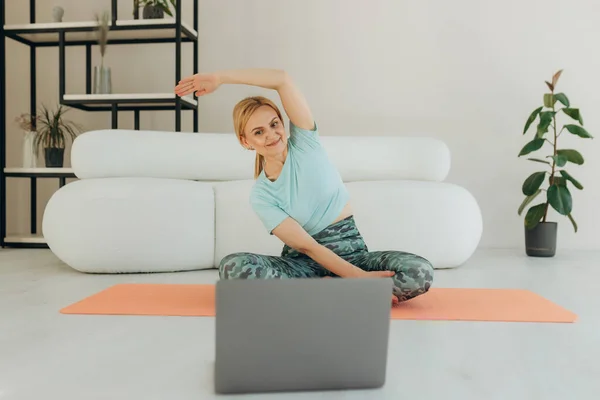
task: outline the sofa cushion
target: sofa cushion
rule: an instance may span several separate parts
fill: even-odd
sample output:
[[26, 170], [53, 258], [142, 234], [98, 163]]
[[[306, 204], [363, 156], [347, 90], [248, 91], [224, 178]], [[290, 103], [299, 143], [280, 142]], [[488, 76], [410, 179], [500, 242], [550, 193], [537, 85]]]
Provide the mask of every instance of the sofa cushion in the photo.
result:
[[152, 178], [115, 178], [111, 179], [92, 179], [75, 181], [63, 187], [54, 193], [47, 204], [43, 218], [43, 234], [50, 248], [56, 256], [72, 268], [84, 272], [118, 273], [125, 272], [157, 272], [189, 270], [211, 268], [214, 264], [214, 194], [210, 184], [190, 181]]
[[[253, 178], [255, 153], [242, 148], [234, 134], [173, 132], [122, 130], [98, 130], [84, 133], [75, 139], [71, 153], [71, 163], [77, 177], [81, 179], [113, 177], [148, 177], [213, 181], [233, 181]], [[330, 136], [321, 132], [322, 142], [345, 182], [368, 180], [402, 179], [409, 180], [444, 181], [450, 169], [450, 152], [441, 140], [425, 137], [372, 136]]]
[[475, 198], [465, 189], [455, 184], [418, 181], [376, 181], [374, 182], [354, 182], [347, 185], [350, 193], [357, 225], [371, 251], [386, 250], [399, 250], [418, 254], [428, 259], [436, 269], [457, 267], [466, 261], [477, 248], [482, 234], [483, 224], [481, 212]]
[[[347, 182], [357, 224], [370, 250], [398, 250], [416, 253], [428, 259], [435, 268], [450, 268], [458, 266], [469, 258], [478, 245], [482, 232], [482, 219], [477, 202], [469, 192], [458, 186], [446, 183], [410, 181]], [[248, 198], [253, 180], [215, 183], [215, 216], [216, 220], [215, 267], [228, 254], [241, 251], [280, 256], [283, 243], [276, 237], [268, 234], [248, 203]]]
[[215, 267], [217, 267], [224, 256], [236, 252], [259, 252], [263, 254], [277, 255], [281, 253], [283, 244], [276, 236], [268, 234], [260, 220], [254, 212], [249, 202], [250, 191], [255, 180], [245, 180], [241, 181], [234, 181], [213, 183], [215, 199]]

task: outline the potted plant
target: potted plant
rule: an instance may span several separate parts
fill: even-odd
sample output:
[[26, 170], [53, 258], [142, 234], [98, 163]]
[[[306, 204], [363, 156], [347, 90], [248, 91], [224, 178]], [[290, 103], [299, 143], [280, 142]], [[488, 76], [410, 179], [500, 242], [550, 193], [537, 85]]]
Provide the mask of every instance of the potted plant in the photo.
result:
[[[573, 205], [570, 185], [580, 190], [584, 189], [582, 184], [563, 167], [568, 166], [582, 165], [584, 161], [582, 154], [574, 149], [558, 147], [558, 138], [565, 132], [585, 139], [593, 138], [583, 126], [582, 114], [579, 109], [571, 106], [570, 101], [564, 92], [556, 92], [557, 82], [563, 71], [559, 70], [552, 76], [552, 82], [545, 81], [551, 92], [543, 94], [543, 105], [533, 111], [529, 116], [524, 126], [523, 135], [527, 133], [532, 124], [537, 121], [533, 139], [526, 143], [519, 153], [518, 157], [524, 156], [541, 149], [545, 144], [551, 145], [550, 154], [543, 158], [527, 158], [533, 162], [546, 164], [547, 169], [534, 172], [526, 178], [522, 186], [522, 192], [525, 197], [518, 210], [518, 215], [541, 194], [545, 199], [529, 207], [524, 218], [525, 232], [526, 252], [528, 256], [549, 257], [554, 256], [556, 251], [557, 223], [552, 221], [548, 221], [548, 212], [550, 207], [569, 219], [576, 233], [579, 228], [572, 214]], [[568, 119], [568, 123], [559, 128], [557, 120], [559, 116]], [[547, 188], [542, 187], [543, 182], [548, 184]], [[559, 102], [563, 107], [558, 106]]]
[[44, 148], [45, 162], [46, 167], [63, 167], [64, 155], [64, 151], [67, 139], [74, 140], [78, 134], [82, 131], [81, 127], [72, 121], [68, 121], [63, 119], [64, 114], [69, 110], [62, 105], [59, 105], [58, 109], [52, 113], [43, 105], [40, 115], [36, 135], [34, 139], [34, 147], [38, 152]]
[[111, 75], [111, 71], [110, 67], [105, 67], [104, 63], [104, 59], [108, 42], [108, 37], [110, 16], [108, 11], [104, 11], [101, 15], [95, 14], [96, 23], [98, 23], [97, 36], [97, 40], [99, 47], [101, 58], [101, 62], [100, 66], [94, 66], [93, 92], [95, 94], [109, 94], [112, 92]]
[[139, 0], [139, 5], [143, 7], [143, 19], [159, 19], [163, 18], [165, 13], [172, 17], [173, 15], [172, 11], [170, 10], [169, 3], [173, 6], [174, 10], [176, 7], [175, 0]]

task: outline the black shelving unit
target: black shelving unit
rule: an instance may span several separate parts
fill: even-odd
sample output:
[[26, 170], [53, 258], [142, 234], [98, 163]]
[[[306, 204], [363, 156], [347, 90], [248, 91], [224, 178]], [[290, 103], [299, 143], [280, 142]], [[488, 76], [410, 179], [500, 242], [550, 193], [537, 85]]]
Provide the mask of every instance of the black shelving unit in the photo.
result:
[[[59, 54], [59, 102], [69, 107], [91, 112], [111, 112], [111, 128], [117, 129], [119, 112], [134, 112], [134, 129], [139, 131], [141, 111], [163, 110], [175, 112], [175, 131], [181, 131], [182, 112], [189, 110], [193, 112], [193, 130], [198, 131], [198, 114], [197, 99], [193, 96], [180, 98], [173, 93], [137, 93], [92, 94], [92, 47], [98, 45], [94, 32], [99, 27], [95, 21], [48, 23], [36, 23], [36, 0], [30, 0], [30, 24], [6, 25], [5, 14], [5, 0], [0, 0], [0, 31], [2, 38], [0, 42], [0, 54], [2, 58], [0, 69], [0, 162], [0, 247], [48, 248], [42, 236], [37, 233], [37, 217], [36, 213], [37, 195], [37, 180], [43, 178], [59, 179], [58, 188], [66, 184], [66, 178], [76, 178], [71, 168], [6, 168], [6, 132], [7, 128], [6, 107], [6, 40], [11, 39], [28, 46], [30, 50], [30, 113], [35, 116], [38, 107], [36, 96], [36, 49], [43, 47], [57, 47]], [[182, 0], [176, 0], [175, 19], [119, 19], [116, 0], [111, 0], [111, 19], [108, 45], [124, 45], [170, 43], [175, 44], [175, 77], [173, 87], [181, 78], [181, 58], [183, 44], [190, 43], [193, 47], [193, 71], [198, 71], [198, 0], [188, 0], [193, 2], [193, 23], [191, 27], [182, 20]], [[31, 209], [30, 236], [6, 237], [7, 195], [6, 186], [7, 178], [29, 179]], [[86, 57], [86, 92], [79, 94], [67, 94], [67, 79], [66, 50], [67, 46], [84, 46]]]

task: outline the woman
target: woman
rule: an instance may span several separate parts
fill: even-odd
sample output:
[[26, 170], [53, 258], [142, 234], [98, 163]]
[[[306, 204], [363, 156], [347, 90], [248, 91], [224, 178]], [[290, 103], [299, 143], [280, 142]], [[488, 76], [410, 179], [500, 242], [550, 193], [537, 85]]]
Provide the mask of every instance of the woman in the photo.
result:
[[320, 142], [318, 129], [305, 99], [288, 74], [282, 70], [262, 69], [245, 69], [193, 75], [180, 80], [174, 91], [179, 97], [193, 93], [200, 96], [212, 93], [223, 84], [245, 84], [276, 90], [290, 122], [290, 136], [288, 141], [284, 127], [284, 120], [277, 106], [265, 97], [250, 97], [242, 100], [233, 109], [233, 121], [237, 137], [241, 145], [256, 153], [255, 182], [250, 197], [251, 205], [269, 233], [278, 237], [284, 244], [280, 257], [248, 253], [235, 253], [224, 257], [219, 268], [221, 278], [283, 278], [338, 277], [352, 278], [393, 277], [394, 284], [393, 303], [410, 299], [429, 291], [433, 277], [433, 267], [427, 260], [417, 255], [399, 251], [384, 251], [370, 252], [355, 224], [347, 190], [338, 172], [329, 160]]

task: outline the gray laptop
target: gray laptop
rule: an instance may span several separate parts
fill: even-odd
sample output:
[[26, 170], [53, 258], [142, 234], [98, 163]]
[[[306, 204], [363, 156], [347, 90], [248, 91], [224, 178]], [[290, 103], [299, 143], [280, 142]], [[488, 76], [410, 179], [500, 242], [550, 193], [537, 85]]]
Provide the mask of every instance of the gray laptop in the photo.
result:
[[393, 281], [387, 278], [355, 279], [331, 278], [327, 279], [243, 280], [221, 280], [216, 283], [216, 324], [215, 391], [222, 394], [379, 388], [385, 384]]

